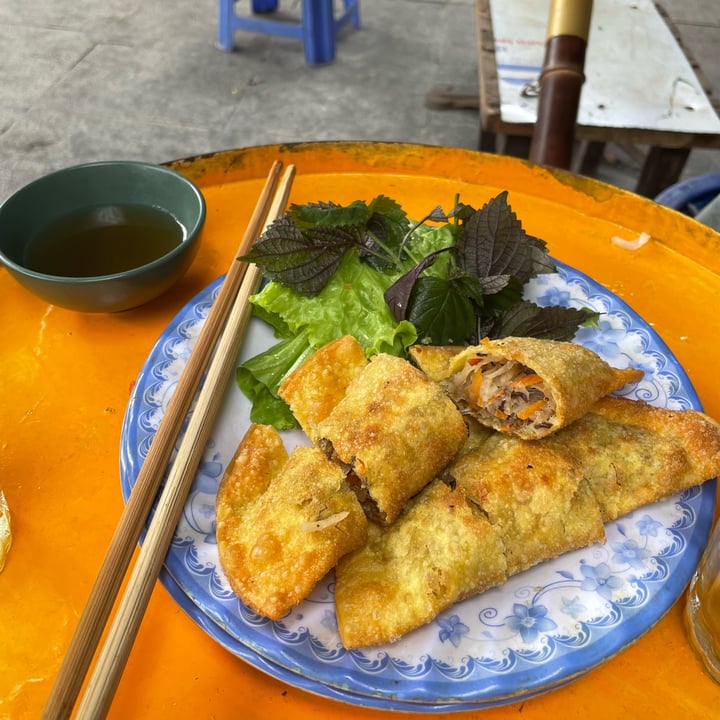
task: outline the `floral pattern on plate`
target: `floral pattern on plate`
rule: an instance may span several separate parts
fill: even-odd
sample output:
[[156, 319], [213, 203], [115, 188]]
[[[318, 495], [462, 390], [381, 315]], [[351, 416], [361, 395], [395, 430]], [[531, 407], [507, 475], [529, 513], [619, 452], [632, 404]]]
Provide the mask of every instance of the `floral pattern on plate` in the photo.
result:
[[[592, 669], [643, 634], [668, 610], [687, 584], [709, 533], [715, 503], [715, 481], [642, 509], [606, 526], [607, 542], [563, 555], [510, 578], [505, 584], [451, 607], [431, 623], [386, 646], [349, 651], [340, 644], [334, 613], [332, 574], [282, 620], [275, 623], [251, 611], [233, 595], [218, 561], [214, 532], [214, 500], [225, 467], [249, 423], [249, 404], [232, 379], [166, 559], [167, 584], [182, 590], [198, 611], [218, 628], [215, 638], [231, 650], [236, 642], [248, 651], [240, 656], [264, 670], [272, 666], [287, 681], [316, 693], [363, 705], [434, 712], [502, 704], [550, 690]], [[625, 303], [583, 274], [558, 262], [559, 273], [540, 276], [528, 285], [526, 295], [540, 304], [588, 306], [602, 313], [598, 328], [582, 328], [575, 338], [617, 367], [639, 366], [647, 373], [642, 381], [625, 390], [630, 396], [677, 410], [700, 406], [687, 376], [660, 338]], [[180, 311], [157, 342], [140, 373], [126, 413], [121, 444], [122, 490], [127, 498], [171, 394], [220, 285], [219, 279]], [[238, 363], [274, 342], [266, 325], [252, 321]], [[297, 432], [285, 435], [288, 447], [306, 440]]]

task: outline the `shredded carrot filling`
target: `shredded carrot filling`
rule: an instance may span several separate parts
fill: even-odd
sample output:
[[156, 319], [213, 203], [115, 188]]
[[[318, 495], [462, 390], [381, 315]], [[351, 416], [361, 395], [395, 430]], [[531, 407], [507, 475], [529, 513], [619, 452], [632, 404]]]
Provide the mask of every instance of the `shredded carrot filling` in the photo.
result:
[[519, 377], [513, 383], [513, 385], [519, 385], [525, 387], [527, 387], [541, 383], [543, 381], [539, 375], [533, 373]]
[[536, 401], [528, 405], [522, 409], [517, 412], [517, 417], [522, 420], [526, 420], [533, 416], [537, 412], [543, 409], [546, 404], [546, 400], [544, 398]]
[[457, 397], [462, 410], [463, 405], [470, 411], [479, 411], [493, 417], [505, 425], [514, 422], [530, 423], [538, 427], [547, 427], [552, 420], [555, 410], [554, 402], [546, 393], [545, 383], [541, 377], [529, 368], [514, 360], [507, 361], [483, 355], [478, 355], [468, 359], [464, 368], [454, 376], [450, 384], [450, 392]]
[[474, 373], [472, 377], [471, 386], [471, 391], [472, 395], [476, 398], [480, 398], [481, 392], [481, 388], [483, 380], [483, 375], [482, 370], [478, 368]]

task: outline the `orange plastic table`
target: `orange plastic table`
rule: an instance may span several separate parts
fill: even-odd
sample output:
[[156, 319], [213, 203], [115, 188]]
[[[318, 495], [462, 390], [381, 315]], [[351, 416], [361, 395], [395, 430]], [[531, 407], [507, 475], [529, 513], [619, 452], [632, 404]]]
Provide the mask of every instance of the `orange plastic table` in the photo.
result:
[[[85, 315], [50, 306], [33, 296], [0, 270], [0, 385], [0, 481], [14, 516], [14, 544], [0, 579], [0, 719], [38, 718], [123, 506], [119, 478], [119, 440], [129, 390], [155, 340], [182, 305], [227, 269], [271, 164], [277, 157], [298, 167], [291, 202], [333, 200], [343, 203], [384, 193], [396, 199], [416, 218], [438, 204], [449, 207], [456, 193], [476, 207], [504, 188], [528, 232], [546, 239], [553, 255], [595, 278], [626, 301], [654, 327], [686, 369], [708, 413], [720, 419], [717, 369], [720, 365], [720, 235], [686, 217], [627, 192], [597, 182], [536, 167], [515, 159], [448, 148], [369, 143], [322, 143], [242, 149], [178, 162], [174, 166], [198, 182], [207, 198], [208, 212], [200, 253], [186, 277], [161, 298], [141, 308], [117, 315]], [[151, 601], [110, 712], [112, 718], [264, 718], [368, 718], [389, 714], [318, 697], [269, 677], [227, 652], [195, 625], [158, 584]], [[523, 702], [464, 714], [484, 718], [613, 718], [630, 715], [645, 718], [710, 718], [720, 713], [720, 687], [707, 677], [687, 644], [682, 624], [682, 598], [656, 626], [615, 657], [567, 686]], [[620, 249], [609, 240], [615, 235], [633, 239], [644, 231], [653, 239], [637, 252]]]

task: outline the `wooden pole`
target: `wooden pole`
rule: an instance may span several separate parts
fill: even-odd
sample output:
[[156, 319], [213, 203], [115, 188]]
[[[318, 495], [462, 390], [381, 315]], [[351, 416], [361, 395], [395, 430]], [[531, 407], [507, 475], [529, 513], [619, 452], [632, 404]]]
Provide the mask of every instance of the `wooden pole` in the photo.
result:
[[540, 87], [537, 117], [533, 132], [529, 157], [532, 162], [567, 169], [571, 166], [575, 129], [581, 89], [585, 79], [584, 72], [585, 57], [592, 11], [592, 0], [552, 0]]

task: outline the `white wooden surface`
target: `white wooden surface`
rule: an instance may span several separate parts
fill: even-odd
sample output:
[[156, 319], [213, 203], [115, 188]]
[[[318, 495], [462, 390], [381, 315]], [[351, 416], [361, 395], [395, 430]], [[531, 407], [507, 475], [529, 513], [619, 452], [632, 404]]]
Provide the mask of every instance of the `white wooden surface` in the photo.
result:
[[[651, 0], [595, 0], [585, 65], [586, 80], [583, 86], [578, 117], [579, 124], [603, 127], [634, 128], [693, 133], [720, 133], [720, 121], [687, 59]], [[537, 97], [525, 97], [522, 90], [538, 80], [543, 60], [550, 0], [521, 0], [517, 2], [490, 0], [499, 82], [502, 121], [513, 123], [532, 123], [536, 120]]]

